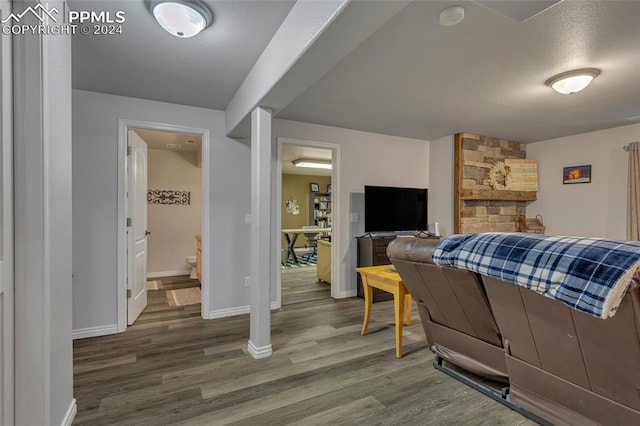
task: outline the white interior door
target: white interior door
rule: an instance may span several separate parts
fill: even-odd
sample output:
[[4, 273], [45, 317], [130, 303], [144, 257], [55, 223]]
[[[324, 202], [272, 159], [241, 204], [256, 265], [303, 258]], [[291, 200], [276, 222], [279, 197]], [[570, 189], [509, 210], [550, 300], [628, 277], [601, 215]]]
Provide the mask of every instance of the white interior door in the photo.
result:
[[128, 212], [130, 220], [127, 230], [128, 248], [127, 308], [128, 324], [132, 325], [147, 304], [146, 276], [147, 272], [147, 155], [147, 145], [134, 131], [128, 130], [128, 144], [130, 151], [128, 158]]

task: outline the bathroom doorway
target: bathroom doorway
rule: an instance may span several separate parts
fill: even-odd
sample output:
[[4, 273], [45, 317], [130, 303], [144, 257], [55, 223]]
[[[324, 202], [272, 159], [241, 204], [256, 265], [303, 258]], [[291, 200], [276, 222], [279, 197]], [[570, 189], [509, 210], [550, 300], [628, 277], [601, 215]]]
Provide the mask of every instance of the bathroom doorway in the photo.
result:
[[[124, 298], [119, 300], [119, 331], [124, 331], [128, 326], [155, 323], [197, 316], [206, 318], [209, 311], [208, 246], [207, 238], [209, 226], [208, 183], [208, 131], [178, 126], [120, 120], [121, 149], [124, 153], [124, 169], [122, 186], [124, 197], [120, 212], [126, 214], [125, 227], [118, 242], [124, 245], [118, 271], [124, 276]], [[139, 183], [140, 179], [145, 181], [143, 187]]]
[[[159, 317], [168, 320], [193, 316], [200, 316], [201, 304], [201, 287], [202, 273], [201, 269], [202, 225], [202, 135], [133, 128], [132, 131], [147, 144], [147, 188], [145, 200], [147, 219], [146, 234], [147, 254], [145, 283], [147, 295], [147, 304], [142, 313], [154, 312], [157, 318], [160, 311], [165, 315]], [[129, 300], [131, 304], [135, 294]], [[131, 313], [131, 305], [127, 311]]]

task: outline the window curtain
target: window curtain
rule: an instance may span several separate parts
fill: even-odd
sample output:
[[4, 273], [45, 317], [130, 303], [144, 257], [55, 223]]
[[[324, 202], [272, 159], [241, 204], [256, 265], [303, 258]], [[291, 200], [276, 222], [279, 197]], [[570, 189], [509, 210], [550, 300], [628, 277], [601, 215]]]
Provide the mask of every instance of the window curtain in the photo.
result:
[[640, 142], [633, 142], [628, 145], [629, 161], [627, 202], [628, 200], [627, 223], [627, 240], [640, 241]]

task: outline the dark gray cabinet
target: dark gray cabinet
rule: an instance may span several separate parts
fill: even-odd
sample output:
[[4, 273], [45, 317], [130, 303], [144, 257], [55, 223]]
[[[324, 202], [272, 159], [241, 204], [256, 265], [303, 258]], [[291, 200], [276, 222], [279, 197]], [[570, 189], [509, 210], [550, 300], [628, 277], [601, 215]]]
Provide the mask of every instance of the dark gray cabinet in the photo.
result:
[[[387, 245], [397, 237], [393, 235], [389, 236], [370, 236], [366, 235], [361, 237], [357, 237], [358, 257], [357, 267], [384, 265], [390, 265], [391, 263], [386, 253]], [[373, 291], [373, 303], [389, 300], [393, 300], [393, 294], [374, 288]], [[358, 297], [364, 298], [363, 289], [360, 274], [357, 274], [358, 284], [357, 293]]]

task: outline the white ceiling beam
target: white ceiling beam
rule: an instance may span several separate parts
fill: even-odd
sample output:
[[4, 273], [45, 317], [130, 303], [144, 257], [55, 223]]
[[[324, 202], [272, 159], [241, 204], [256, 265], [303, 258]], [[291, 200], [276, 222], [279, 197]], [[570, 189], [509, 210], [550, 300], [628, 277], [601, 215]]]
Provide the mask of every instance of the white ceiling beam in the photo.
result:
[[226, 134], [236, 137], [246, 137], [249, 133], [249, 115], [257, 106], [270, 108], [276, 114], [295, 99], [410, 2], [407, 0], [401, 0], [390, 2], [363, 2], [348, 0], [307, 1], [299, 0], [294, 6], [259, 58], [230, 102], [226, 110]]

